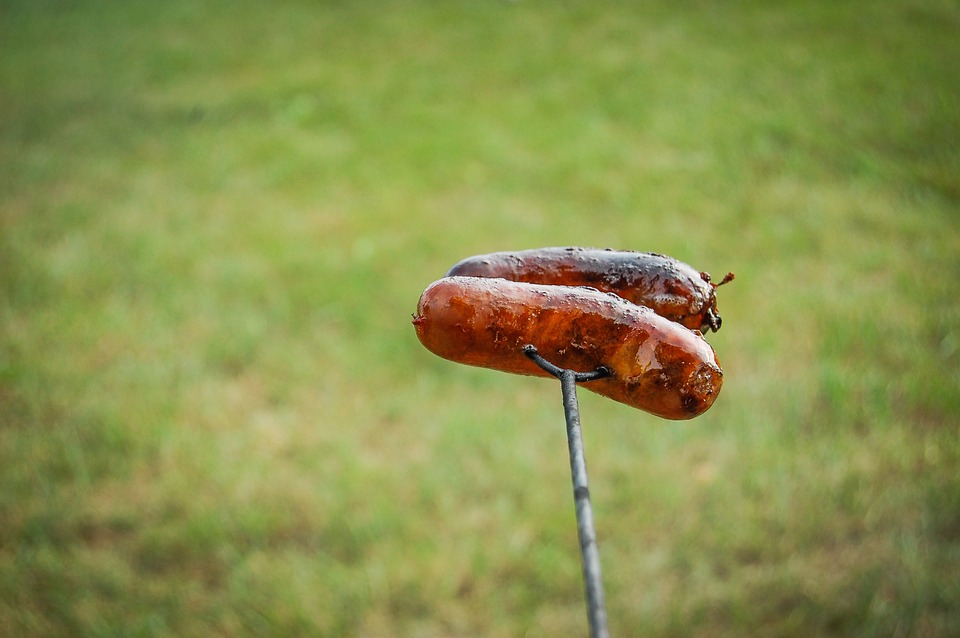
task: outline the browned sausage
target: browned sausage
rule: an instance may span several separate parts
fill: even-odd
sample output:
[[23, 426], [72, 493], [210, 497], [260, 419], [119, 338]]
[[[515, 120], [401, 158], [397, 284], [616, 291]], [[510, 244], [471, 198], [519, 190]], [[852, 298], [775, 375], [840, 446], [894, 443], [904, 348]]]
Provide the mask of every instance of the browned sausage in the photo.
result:
[[713, 284], [708, 273], [698, 271], [682, 262], [662, 254], [566, 247], [534, 249], [515, 252], [500, 252], [470, 257], [454, 265], [446, 275], [453, 276], [497, 277], [515, 281], [554, 285], [587, 286], [618, 295], [631, 302], [649, 307], [662, 316], [692, 329], [718, 330], [722, 322], [717, 310], [715, 287], [732, 279], [733, 275], [729, 274], [718, 284]]
[[430, 352], [452, 361], [519, 374], [543, 376], [547, 374], [522, 353], [525, 344], [533, 344], [544, 358], [560, 367], [585, 372], [605, 365], [612, 376], [587, 383], [584, 387], [599, 394], [668, 419], [689, 419], [710, 408], [721, 388], [723, 374], [713, 350], [700, 335], [645, 308], [591, 288], [530, 284], [505, 280], [455, 276], [443, 278], [428, 286], [420, 298], [414, 323], [419, 339]]

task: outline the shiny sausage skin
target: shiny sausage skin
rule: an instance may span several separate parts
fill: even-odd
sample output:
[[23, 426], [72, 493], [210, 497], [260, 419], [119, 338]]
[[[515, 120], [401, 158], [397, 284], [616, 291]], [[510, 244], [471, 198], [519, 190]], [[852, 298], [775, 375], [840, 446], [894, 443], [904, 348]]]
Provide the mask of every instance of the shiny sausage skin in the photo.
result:
[[[688, 328], [706, 331], [719, 329], [722, 321], [717, 311], [715, 288], [719, 285], [711, 283], [710, 275], [664, 254], [568, 247], [536, 249], [513, 252], [499, 252], [467, 258], [453, 266], [447, 276], [497, 277], [515, 281], [554, 285], [587, 286], [615, 294], [633, 303], [649, 307], [659, 314]], [[733, 279], [730, 273], [720, 284]]]
[[612, 375], [583, 385], [586, 389], [667, 419], [690, 419], [710, 408], [721, 389], [723, 374], [714, 352], [698, 331], [693, 331], [619, 297], [590, 288], [529, 284], [499, 278], [446, 277], [431, 284], [422, 294], [413, 323], [421, 343], [433, 353], [450, 361], [525, 375], [548, 376], [522, 352], [525, 344], [533, 344], [542, 356], [559, 367], [585, 372], [605, 365]]

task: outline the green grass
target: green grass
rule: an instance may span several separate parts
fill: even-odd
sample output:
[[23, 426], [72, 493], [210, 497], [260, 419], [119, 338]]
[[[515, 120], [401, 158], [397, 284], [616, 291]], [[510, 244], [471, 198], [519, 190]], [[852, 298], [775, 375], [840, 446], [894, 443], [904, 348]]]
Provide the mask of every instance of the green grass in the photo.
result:
[[718, 275], [734, 270], [738, 280], [720, 291], [724, 330], [709, 337], [727, 371], [724, 392], [707, 415], [672, 424], [582, 391], [579, 398], [613, 636], [954, 636], [960, 633], [960, 67], [960, 7], [953, 1], [544, 3], [540, 2], [69, 2], [0, 0], [0, 636], [584, 636], [586, 623], [558, 384], [459, 367], [425, 352], [408, 322], [421, 290], [459, 258], [486, 251], [570, 244], [662, 251]]

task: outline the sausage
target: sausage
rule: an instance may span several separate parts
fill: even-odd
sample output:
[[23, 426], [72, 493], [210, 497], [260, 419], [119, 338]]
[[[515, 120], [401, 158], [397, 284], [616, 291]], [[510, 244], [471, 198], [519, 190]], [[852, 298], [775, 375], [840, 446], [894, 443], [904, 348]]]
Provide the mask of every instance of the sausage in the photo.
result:
[[524, 345], [533, 344], [542, 356], [559, 367], [588, 373], [604, 365], [611, 376], [586, 383], [585, 388], [620, 402], [667, 419], [689, 419], [702, 413], [712, 405], [722, 386], [723, 373], [712, 348], [700, 334], [612, 294], [585, 287], [571, 287], [512, 282], [504, 279], [452, 276], [431, 283], [422, 294], [413, 321], [419, 340], [431, 352], [450, 361], [524, 375], [547, 376], [545, 372], [523, 353]]
[[733, 273], [728, 274], [719, 284], [712, 283], [710, 275], [670, 257], [655, 253], [567, 247], [526, 250], [514, 252], [499, 252], [467, 258], [454, 265], [446, 275], [454, 276], [496, 277], [515, 281], [554, 285], [587, 286], [615, 294], [633, 303], [649, 307], [659, 314], [688, 328], [706, 331], [719, 329], [722, 321], [717, 309], [715, 288], [733, 279]]

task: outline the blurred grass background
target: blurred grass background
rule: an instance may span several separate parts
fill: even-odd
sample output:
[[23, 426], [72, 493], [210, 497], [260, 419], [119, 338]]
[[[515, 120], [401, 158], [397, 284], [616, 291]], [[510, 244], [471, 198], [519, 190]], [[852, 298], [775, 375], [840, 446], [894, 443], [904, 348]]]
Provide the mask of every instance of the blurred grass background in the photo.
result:
[[422, 350], [408, 321], [421, 290], [457, 260], [474, 253], [552, 245], [584, 245], [664, 252], [737, 282], [720, 290], [724, 330], [709, 337], [726, 369], [726, 387], [712, 411], [691, 422], [669, 423], [581, 391], [580, 397], [611, 629], [615, 636], [956, 636], [960, 632], [960, 179], [960, 5], [954, 0], [739, 2], [189, 2], [0, 0], [0, 636], [585, 636], [586, 624], [558, 384], [456, 366]]

